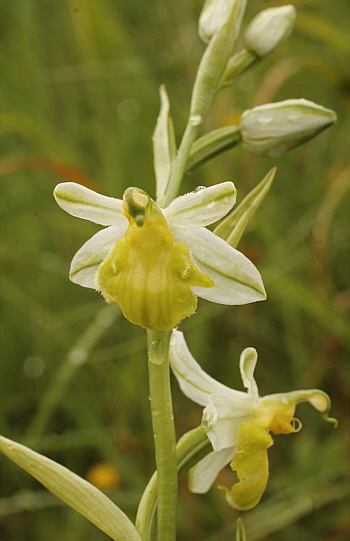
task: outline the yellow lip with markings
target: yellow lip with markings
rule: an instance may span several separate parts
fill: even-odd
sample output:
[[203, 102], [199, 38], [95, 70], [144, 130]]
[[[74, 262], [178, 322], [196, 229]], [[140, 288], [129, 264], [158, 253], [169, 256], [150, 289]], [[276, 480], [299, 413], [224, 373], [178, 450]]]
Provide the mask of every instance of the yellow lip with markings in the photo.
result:
[[200, 287], [209, 288], [215, 285], [214, 281], [200, 271], [193, 262], [187, 244], [173, 241], [173, 234], [168, 223], [159, 207], [143, 190], [136, 188], [128, 188], [123, 197], [123, 213], [129, 222], [124, 238], [117, 241], [108, 257], [100, 266], [96, 276], [96, 287], [108, 302], [118, 302], [126, 318], [133, 323], [149, 329], [168, 330], [176, 326], [181, 320], [195, 312], [197, 305], [197, 299], [190, 287]]

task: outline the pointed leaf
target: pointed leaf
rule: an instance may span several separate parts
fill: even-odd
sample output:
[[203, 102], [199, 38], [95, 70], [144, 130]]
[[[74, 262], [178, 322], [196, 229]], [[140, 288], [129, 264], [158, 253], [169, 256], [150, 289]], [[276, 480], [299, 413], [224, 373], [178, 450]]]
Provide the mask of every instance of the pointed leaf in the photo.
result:
[[95, 487], [88, 482], [61, 465], [33, 451], [26, 447], [4, 437], [0, 437], [0, 450], [14, 462], [38, 480], [49, 490], [68, 505], [84, 516], [115, 541], [142, 541], [131, 521], [111, 500]]
[[171, 116], [169, 102], [165, 85], [161, 85], [160, 89], [161, 107], [156, 126], [152, 139], [153, 139], [154, 164], [156, 179], [156, 191], [157, 201], [161, 201], [164, 195], [167, 184], [171, 171], [172, 159], [176, 154], [176, 146], [173, 122]]
[[272, 168], [264, 178], [244, 199], [237, 208], [233, 211], [214, 229], [214, 233], [223, 239], [234, 248], [238, 245], [239, 241], [245, 230], [245, 229], [266, 196], [271, 186], [276, 172], [276, 168]]

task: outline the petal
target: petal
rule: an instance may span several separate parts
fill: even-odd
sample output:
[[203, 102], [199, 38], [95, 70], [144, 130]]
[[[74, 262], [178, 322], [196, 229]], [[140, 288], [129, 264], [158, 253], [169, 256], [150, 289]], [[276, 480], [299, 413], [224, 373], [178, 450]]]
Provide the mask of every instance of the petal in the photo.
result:
[[169, 354], [169, 361], [174, 374], [178, 381], [180, 388], [186, 396], [198, 404], [204, 406], [208, 405], [211, 395], [215, 393], [220, 393], [224, 396], [231, 397], [232, 393], [237, 393], [238, 398], [247, 396], [243, 393], [234, 391], [217, 381], [202, 370], [189, 351], [182, 332], [174, 330], [171, 338]]
[[94, 222], [101, 225], [108, 226], [113, 225], [122, 227], [127, 224], [127, 220], [122, 213], [122, 202], [121, 200], [99, 194], [79, 184], [71, 182], [63, 183], [57, 185], [54, 191], [54, 196], [59, 206], [68, 213], [74, 216]]
[[112, 249], [116, 241], [124, 236], [126, 230], [117, 226], [113, 226], [102, 230], [97, 233], [86, 242], [78, 251], [73, 258], [70, 269], [70, 277], [71, 281], [85, 287], [96, 289], [94, 281], [96, 273], [101, 263], [107, 256]]
[[208, 225], [217, 221], [228, 213], [236, 202], [236, 188], [232, 182], [226, 182], [207, 188], [204, 187], [175, 199], [163, 212], [172, 227], [195, 227]]
[[312, 389], [308, 390], [301, 390], [283, 393], [268, 395], [260, 399], [260, 410], [266, 409], [267, 410], [272, 407], [277, 410], [278, 408], [278, 404], [280, 404], [281, 408], [293, 407], [292, 412], [298, 403], [309, 402], [316, 410], [320, 412], [323, 419], [337, 427], [339, 422], [334, 418], [328, 417], [328, 412], [331, 407], [331, 401], [328, 395], [323, 391], [316, 389]]
[[230, 393], [219, 393], [211, 395], [209, 403], [203, 411], [202, 424], [215, 451], [230, 447], [236, 446], [238, 441], [239, 425], [243, 422], [252, 420], [255, 416], [256, 406], [249, 395], [230, 389]]
[[215, 287], [207, 290], [200, 288], [194, 287], [193, 291], [196, 295], [212, 302], [229, 305], [238, 305], [263, 300], [267, 297], [260, 274], [256, 268], [242, 253], [231, 247], [224, 241], [205, 228], [188, 228], [184, 229], [176, 228], [174, 232], [174, 239], [187, 243], [194, 261], [202, 272], [210, 277], [215, 283]]
[[235, 452], [235, 448], [230, 448], [215, 452], [209, 453], [205, 458], [201, 460], [190, 470], [189, 477], [189, 489], [195, 493], [206, 493], [210, 488], [221, 470], [230, 463], [234, 456]]
[[251, 422], [245, 422], [240, 425], [239, 432], [239, 439], [237, 451], [231, 464], [232, 470], [237, 472], [237, 476], [240, 481], [234, 484], [231, 491], [224, 487], [218, 487], [226, 492], [226, 498], [229, 504], [236, 509], [243, 510], [247, 510], [253, 508], [260, 500], [265, 490], [267, 484], [269, 473], [267, 450], [273, 443], [272, 439], [267, 431]]
[[243, 383], [244, 387], [248, 390], [248, 394], [255, 400], [259, 398], [257, 385], [254, 378], [254, 372], [257, 361], [257, 351], [253, 348], [246, 348], [242, 353], [240, 359], [240, 370]]

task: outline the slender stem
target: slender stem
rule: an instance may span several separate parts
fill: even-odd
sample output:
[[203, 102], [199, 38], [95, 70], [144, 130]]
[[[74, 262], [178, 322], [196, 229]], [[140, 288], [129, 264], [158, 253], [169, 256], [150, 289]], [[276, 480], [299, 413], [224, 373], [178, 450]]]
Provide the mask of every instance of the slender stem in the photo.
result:
[[[181, 477], [187, 473], [191, 467], [197, 463], [209, 453], [212, 449], [211, 444], [204, 430], [201, 426], [186, 433], [179, 441], [176, 447], [177, 457], [177, 464], [178, 476]], [[136, 527], [141, 537], [145, 541], [150, 541], [152, 533], [154, 519], [157, 506], [157, 492], [158, 476], [156, 471], [151, 478], [145, 490], [139, 505], [136, 520]]]
[[203, 119], [198, 115], [190, 116], [190, 117], [185, 130], [178, 152], [176, 160], [175, 160], [171, 176], [166, 191], [166, 195], [164, 201], [162, 201], [162, 206], [168, 206], [173, 199], [178, 195], [179, 190], [186, 168], [192, 145], [196, 138]]
[[158, 481], [158, 498], [157, 531], [158, 541], [176, 541], [177, 490], [177, 473], [176, 440], [174, 424], [170, 383], [170, 374], [168, 357], [169, 353], [169, 344], [172, 331], [163, 331], [147, 330], [149, 378], [151, 407]]

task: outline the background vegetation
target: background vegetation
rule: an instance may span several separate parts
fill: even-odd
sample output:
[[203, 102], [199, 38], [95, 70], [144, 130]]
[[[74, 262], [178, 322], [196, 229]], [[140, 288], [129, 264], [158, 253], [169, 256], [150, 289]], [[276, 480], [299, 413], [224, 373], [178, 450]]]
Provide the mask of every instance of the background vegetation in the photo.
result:
[[[55, 0], [2, 0], [1, 79], [1, 294], [2, 308], [1, 347], [1, 433], [53, 458], [84, 477], [93, 478], [133, 518], [141, 494], [154, 468], [144, 332], [121, 317], [117, 306], [107, 306], [98, 294], [68, 281], [68, 267], [73, 254], [99, 227], [66, 215], [55, 203], [51, 193], [58, 182], [75, 180], [108, 195], [119, 197], [128, 186], [139, 186], [154, 195], [151, 136], [159, 109], [158, 85], [167, 84], [178, 141], [186, 123], [192, 82], [204, 47], [197, 37], [197, 22], [202, 0]], [[192, 352], [208, 372], [231, 387], [241, 388], [237, 362], [243, 347], [255, 346], [260, 354], [256, 375], [261, 394], [317, 387], [329, 393], [340, 425], [337, 432], [307, 405], [298, 407], [304, 430], [292, 436], [276, 436], [270, 455], [271, 479], [260, 507], [243, 515], [249, 540], [338, 541], [348, 539], [350, 524], [346, 499], [349, 489], [346, 467], [349, 448], [348, 421], [349, 372], [346, 318], [350, 309], [348, 189], [349, 44], [347, 0], [295, 0], [298, 16], [294, 34], [257, 67], [240, 78], [235, 86], [219, 93], [202, 132], [237, 122], [243, 110], [262, 103], [304, 97], [337, 111], [339, 123], [312, 141], [278, 159], [257, 158], [238, 147], [196, 170], [184, 183], [182, 192], [230, 179], [236, 183], [240, 201], [276, 163], [278, 170], [274, 185], [239, 247], [260, 269], [268, 292], [268, 301], [254, 305], [227, 308], [200, 301], [196, 316], [181, 323]], [[5, 541], [104, 541], [105, 535], [42, 489], [36, 481], [1, 456], [1, 538]], [[180, 484], [179, 537], [182, 541], [226, 541], [232, 538], [238, 513], [228, 507], [221, 492], [214, 488], [205, 496], [189, 494], [185, 478]], [[173, 380], [174, 404], [178, 436], [199, 424], [202, 409], [183, 397]], [[245, 21], [263, 8], [284, 4], [279, 1], [250, 0]], [[97, 464], [112, 464], [114, 474], [106, 472], [107, 485], [93, 467]], [[223, 471], [218, 484], [232, 484], [232, 471]]]

